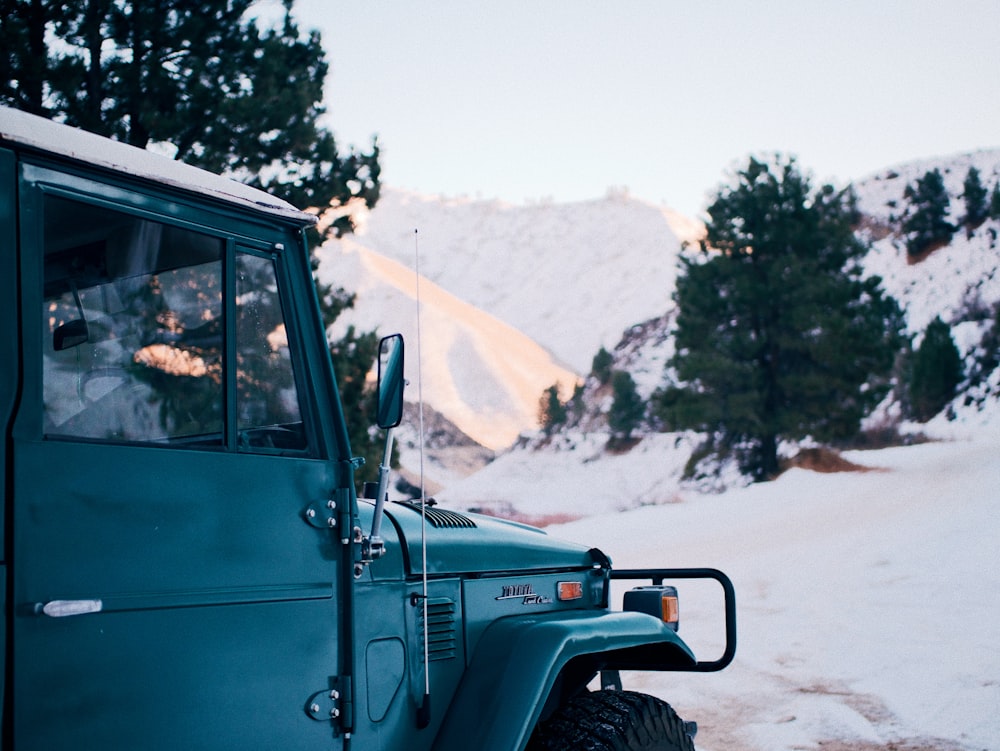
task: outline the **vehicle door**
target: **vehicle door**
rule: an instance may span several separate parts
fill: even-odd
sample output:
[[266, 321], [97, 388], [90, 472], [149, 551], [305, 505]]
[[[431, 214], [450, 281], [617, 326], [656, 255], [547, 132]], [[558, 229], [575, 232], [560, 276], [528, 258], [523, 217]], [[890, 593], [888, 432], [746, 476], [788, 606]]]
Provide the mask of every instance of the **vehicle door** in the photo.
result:
[[319, 325], [297, 312], [316, 308], [304, 292], [311, 279], [297, 228], [179, 194], [64, 172], [43, 164], [21, 164], [20, 246], [25, 385], [13, 432], [13, 732], [18, 749], [58, 749], [339, 748], [343, 745], [329, 716], [317, 718], [313, 696], [328, 694], [339, 670], [339, 541], [306, 517], [306, 507], [323, 507], [351, 481], [315, 416], [330, 408], [329, 398], [305, 376], [326, 371], [317, 345], [305, 346]]

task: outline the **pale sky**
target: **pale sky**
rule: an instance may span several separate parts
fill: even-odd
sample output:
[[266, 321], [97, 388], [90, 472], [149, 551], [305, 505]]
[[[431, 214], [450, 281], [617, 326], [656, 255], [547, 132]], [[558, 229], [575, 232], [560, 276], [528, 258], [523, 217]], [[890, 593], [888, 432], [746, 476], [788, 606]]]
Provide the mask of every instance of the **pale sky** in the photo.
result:
[[293, 9], [301, 27], [321, 30], [332, 68], [326, 89], [330, 126], [341, 144], [366, 150], [374, 133], [381, 139], [384, 184], [426, 193], [520, 202], [552, 199], [560, 202], [601, 198], [612, 188], [627, 187], [631, 195], [699, 216], [733, 167], [743, 167], [749, 155], [777, 151], [794, 156], [816, 181], [841, 185], [902, 161], [1000, 147], [1000, 0], [892, 0], [672, 1], [490, 0], [297, 0]]

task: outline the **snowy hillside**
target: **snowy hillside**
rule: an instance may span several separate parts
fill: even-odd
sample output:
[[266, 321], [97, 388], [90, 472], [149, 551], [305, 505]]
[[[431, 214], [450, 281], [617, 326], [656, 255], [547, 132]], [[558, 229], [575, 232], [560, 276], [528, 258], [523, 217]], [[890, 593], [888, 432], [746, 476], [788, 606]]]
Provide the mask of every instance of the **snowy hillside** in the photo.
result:
[[415, 403], [418, 399], [417, 353], [423, 366], [419, 386], [425, 401], [450, 419], [460, 430], [491, 449], [507, 448], [526, 426], [535, 425], [539, 395], [552, 384], [559, 383], [569, 392], [577, 375], [556, 363], [550, 354], [518, 329], [423, 278], [420, 283], [420, 332], [417, 326], [417, 281], [413, 269], [370, 249], [352, 237], [322, 247], [320, 276], [326, 282], [342, 286], [358, 295], [358, 305], [338, 318], [337, 326], [354, 325], [364, 331], [376, 329], [382, 334], [398, 332], [404, 334], [409, 352], [406, 362], [407, 377], [413, 385], [406, 398]]
[[[565, 399], [578, 379], [586, 375], [599, 347], [614, 348], [646, 397], [659, 383], [661, 369], [673, 346], [663, 331], [648, 329], [656, 318], [667, 324], [682, 242], [697, 237], [698, 225], [669, 211], [617, 193], [589, 203], [512, 205], [491, 201], [435, 198], [388, 189], [374, 211], [359, 217], [359, 232], [345, 240], [329, 242], [322, 250], [324, 278], [359, 293], [359, 307], [340, 321], [383, 331], [404, 331], [412, 349], [417, 341], [414, 270], [418, 254], [422, 283], [422, 357], [424, 398], [471, 436], [493, 449], [508, 447], [520, 433], [534, 429], [542, 390], [559, 382]], [[971, 165], [979, 169], [984, 186], [992, 187], [1000, 176], [1000, 151], [987, 151], [887, 168], [854, 184], [865, 219], [864, 231], [875, 245], [865, 267], [884, 278], [884, 286], [904, 307], [911, 334], [918, 336], [936, 314], [950, 324], [962, 353], [971, 353], [983, 335], [987, 315], [1000, 298], [998, 223], [990, 220], [968, 236], [960, 229], [950, 244], [919, 263], [909, 263], [899, 228], [906, 188], [930, 169], [940, 168], [952, 201], [950, 221], [958, 223], [963, 214], [962, 183]]]
[[[906, 206], [904, 191], [930, 170], [939, 169], [951, 200], [948, 221], [959, 226], [965, 214], [963, 183], [971, 166], [978, 170], [983, 185], [992, 190], [1000, 178], [1000, 149], [935, 160], [924, 160], [888, 168], [855, 184], [860, 209], [868, 218], [865, 231], [874, 245], [865, 262], [866, 271], [882, 276], [884, 288], [899, 301], [905, 312], [909, 331], [917, 345], [930, 320], [937, 316], [949, 325], [954, 340], [965, 361], [966, 376], [974, 367], [984, 335], [990, 331], [1000, 299], [1000, 221], [989, 220], [969, 232], [959, 227], [948, 244], [916, 263], [908, 262], [904, 238], [888, 230], [898, 225]], [[997, 401], [1000, 396], [1000, 372], [995, 370], [982, 384], [965, 384], [965, 391], [954, 400], [949, 410], [957, 419], [951, 422], [939, 417], [933, 421], [936, 435], [967, 435], [976, 425], [988, 425], [998, 416]]]
[[[323, 280], [358, 293], [358, 306], [340, 318], [338, 325], [405, 333], [413, 365], [417, 342], [415, 269], [418, 257], [421, 275], [421, 338], [424, 398], [466, 433], [494, 450], [510, 446], [521, 432], [535, 427], [541, 393], [557, 382], [567, 398], [601, 346], [613, 348], [627, 327], [662, 313], [670, 304], [682, 238], [692, 239], [699, 227], [672, 212], [618, 194], [587, 203], [515, 206], [494, 202], [434, 198], [388, 189], [373, 212], [358, 217], [358, 232], [342, 240], [328, 242], [320, 251]], [[411, 382], [416, 383], [415, 366], [407, 371]], [[407, 398], [416, 400], [413, 388]]]
[[984, 151], [943, 160], [914, 162], [890, 168], [855, 183], [860, 209], [870, 219], [868, 236], [876, 242], [865, 264], [867, 271], [883, 277], [883, 286], [905, 308], [911, 333], [921, 332], [935, 315], [940, 315], [945, 322], [956, 323], [969, 320], [976, 308], [985, 309], [1000, 301], [1000, 248], [997, 241], [998, 222], [989, 221], [977, 228], [969, 238], [961, 228], [954, 236], [949, 245], [931, 254], [919, 263], [908, 263], [904, 241], [896, 235], [884, 235], [899, 219], [906, 205], [904, 190], [928, 171], [937, 168], [943, 175], [946, 188], [952, 199], [948, 219], [954, 224], [959, 224], [966, 211], [962, 200], [963, 182], [971, 166], [978, 170], [983, 184], [991, 189], [1000, 177], [1000, 151]]
[[[602, 345], [615, 353], [615, 367], [628, 370], [644, 398], [662, 383], [663, 366], [673, 350], [671, 298], [683, 239], [693, 239], [700, 228], [667, 210], [619, 194], [585, 203], [513, 206], [496, 202], [434, 198], [389, 189], [375, 210], [361, 217], [357, 234], [322, 248], [324, 279], [359, 293], [358, 307], [339, 322], [384, 332], [403, 331], [409, 343], [408, 377], [416, 385], [416, 348], [420, 343], [423, 398], [467, 435], [499, 452], [535, 429], [541, 393], [557, 382], [565, 399], [588, 372], [594, 355]], [[962, 183], [972, 165], [990, 189], [1000, 177], [1000, 152], [994, 151], [894, 166], [861, 180], [854, 186], [865, 218], [862, 230], [874, 244], [865, 266], [902, 305], [916, 342], [931, 318], [941, 315], [970, 365], [1000, 297], [998, 222], [989, 220], [970, 235], [957, 231], [950, 244], [917, 263], [910, 263], [898, 228], [906, 205], [904, 190], [930, 169], [940, 169], [952, 200], [950, 220], [957, 224], [963, 215]], [[456, 483], [475, 466], [457, 474], [449, 470], [445, 451], [431, 472], [432, 485], [452, 504], [510, 511], [514, 504], [528, 517], [564, 514], [576, 492], [540, 500], [532, 478], [539, 470], [565, 475], [567, 488], [586, 490], [587, 512], [667, 502], [676, 492], [694, 441], [685, 436], [647, 436], [634, 457], [607, 454], [601, 424], [585, 424], [582, 436], [558, 438], [543, 457], [528, 449], [511, 450], [483, 471]], [[1000, 385], [1000, 372], [970, 389], [968, 399], [954, 402], [957, 422], [935, 421], [935, 435], [966, 435], [972, 426], [991, 422]], [[420, 254], [422, 336], [417, 340], [414, 267]], [[610, 392], [587, 385], [597, 413], [610, 407]], [[655, 471], [626, 470], [646, 452], [660, 457]], [[401, 440], [405, 460], [416, 438], [412, 431]], [[618, 477], [612, 488], [593, 478]], [[407, 399], [417, 400], [416, 386], [411, 386]]]
[[676, 258], [683, 236], [693, 229], [665, 208], [656, 207], [620, 194], [589, 202], [514, 206], [494, 201], [446, 200], [388, 190], [357, 233], [356, 241], [412, 269], [414, 265], [414, 230], [419, 230], [420, 272], [441, 288], [517, 328], [551, 352], [556, 359], [578, 373], [589, 371], [592, 357], [601, 346], [613, 347], [626, 327], [662, 313], [669, 302], [677, 270]]

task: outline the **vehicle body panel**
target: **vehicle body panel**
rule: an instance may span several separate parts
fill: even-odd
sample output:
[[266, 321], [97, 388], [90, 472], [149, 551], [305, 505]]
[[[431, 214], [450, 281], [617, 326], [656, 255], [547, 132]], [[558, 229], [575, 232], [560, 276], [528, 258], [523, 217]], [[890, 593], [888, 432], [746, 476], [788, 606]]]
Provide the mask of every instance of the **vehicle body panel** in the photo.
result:
[[[467, 513], [458, 514], [443, 509], [437, 512], [448, 514], [450, 520], [437, 525], [432, 522], [423, 525], [419, 509], [414, 505], [392, 504], [386, 509], [401, 532], [408, 574], [419, 576], [422, 572], [421, 534], [423, 528], [430, 543], [427, 560], [427, 574], [433, 576], [442, 574], [529, 571], [548, 568], [592, 567], [593, 561], [586, 546], [557, 539], [538, 529], [513, 522], [483, 515]], [[431, 506], [427, 515], [433, 515], [437, 510]]]
[[[11, 480], [9, 476], [10, 458], [9, 436], [21, 377], [20, 360], [20, 333], [18, 305], [17, 244], [17, 190], [16, 157], [13, 151], [0, 146], [0, 321], [10, 322], [0, 335], [0, 368], [0, 586], [3, 590], [3, 603], [7, 605], [8, 554], [7, 545], [7, 522]], [[6, 688], [6, 673], [7, 649], [3, 648], [0, 654], [0, 703], [4, 700]], [[8, 644], [8, 618], [4, 618], [0, 626], [0, 648]]]
[[442, 730], [435, 742], [434, 751], [456, 751], [473, 747], [480, 751], [501, 751], [523, 747], [559, 672], [574, 658], [596, 656], [597, 666], [617, 668], [614, 652], [644, 651], [650, 666], [682, 668], [695, 663], [694, 656], [676, 634], [657, 619], [641, 613], [572, 611], [563, 613], [515, 616], [497, 620], [487, 628], [477, 647]]
[[[34, 353], [24, 357], [25, 377], [16, 420], [10, 430], [7, 460], [16, 565], [11, 572], [13, 698], [8, 722], [18, 749], [52, 749], [88, 747], [219, 748], [218, 729], [225, 729], [225, 746], [329, 749], [340, 745], [329, 722], [310, 718], [304, 708], [311, 694], [327, 689], [342, 667], [342, 549], [330, 532], [309, 525], [302, 514], [308, 501], [324, 502], [352, 485], [347, 444], [322, 420], [309, 420], [310, 451], [283, 456], [234, 450], [237, 439], [227, 426], [227, 445], [213, 451], [105, 440], [45, 438], [41, 359]], [[47, 231], [63, 235], [75, 228], [54, 227], [45, 215], [52, 200], [214, 238], [229, 259], [252, 257], [274, 272], [302, 380], [315, 373], [315, 383], [299, 383], [309, 415], [340, 414], [334, 393], [323, 387], [325, 351], [311, 343], [321, 342], [302, 230], [312, 219], [285, 209], [243, 212], [246, 199], [218, 204], [127, 177], [110, 180], [83, 165], [24, 154], [19, 161], [21, 331], [29, 342], [44, 341], [42, 261]], [[228, 315], [225, 336], [235, 335], [235, 319]], [[227, 270], [225, 298], [234, 284]]]

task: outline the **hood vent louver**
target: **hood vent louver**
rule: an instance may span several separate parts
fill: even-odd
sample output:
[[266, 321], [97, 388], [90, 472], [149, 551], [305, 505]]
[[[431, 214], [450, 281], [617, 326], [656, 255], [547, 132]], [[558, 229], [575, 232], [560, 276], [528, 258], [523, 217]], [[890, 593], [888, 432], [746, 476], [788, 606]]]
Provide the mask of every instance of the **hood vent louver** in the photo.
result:
[[408, 508], [418, 513], [426, 513], [427, 522], [435, 528], [477, 528], [476, 523], [470, 518], [454, 511], [435, 508], [429, 505], [425, 509], [418, 503], [406, 501], [396, 501], [396, 505]]

